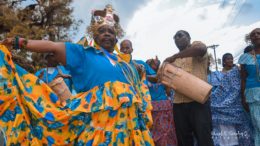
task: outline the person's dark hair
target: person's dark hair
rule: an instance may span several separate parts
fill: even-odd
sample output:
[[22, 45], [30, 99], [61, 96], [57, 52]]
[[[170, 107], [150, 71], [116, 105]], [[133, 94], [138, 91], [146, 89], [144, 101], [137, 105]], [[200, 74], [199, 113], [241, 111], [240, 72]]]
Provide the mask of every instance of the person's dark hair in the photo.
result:
[[120, 43], [120, 47], [121, 46], [123, 42], [129, 42], [130, 46], [133, 47], [132, 44], [132, 42], [130, 40], [126, 39], [124, 40]]
[[244, 50], [244, 53], [247, 53], [253, 50], [254, 49], [253, 45], [251, 45], [247, 46]]
[[175, 39], [176, 37], [179, 33], [183, 33], [190, 39], [191, 39], [190, 35], [187, 31], [183, 30], [178, 30], [180, 31], [177, 31], [173, 38]]
[[224, 67], [225, 66], [224, 63], [225, 59], [229, 56], [233, 56], [232, 57], [234, 56], [230, 53], [225, 53], [222, 57], [222, 66]]

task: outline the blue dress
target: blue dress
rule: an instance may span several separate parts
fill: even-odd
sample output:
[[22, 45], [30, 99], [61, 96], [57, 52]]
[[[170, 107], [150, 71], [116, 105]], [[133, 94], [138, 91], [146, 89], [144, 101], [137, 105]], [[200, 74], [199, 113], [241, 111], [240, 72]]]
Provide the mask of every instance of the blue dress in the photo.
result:
[[[44, 82], [13, 63], [11, 54], [5, 46], [0, 45], [0, 126], [6, 136], [6, 145], [46, 145], [50, 146], [59, 145], [73, 145], [78, 146], [85, 145], [89, 146], [122, 145], [130, 145], [153, 146], [154, 144], [149, 128], [152, 123], [151, 112], [152, 108], [150, 95], [147, 86], [137, 78], [136, 73], [137, 71], [115, 55], [116, 60], [114, 65], [109, 58], [101, 49], [92, 47], [85, 48], [81, 45], [66, 43], [66, 68], [70, 71], [76, 91], [81, 92], [66, 101], [66, 105], [61, 104], [57, 96]], [[138, 81], [137, 84], [133, 81]]]
[[[259, 74], [257, 75], [258, 72], [257, 71], [256, 65], [259, 65], [260, 63], [260, 55], [257, 55], [255, 56], [249, 53], [244, 53], [246, 54], [241, 55], [238, 62], [239, 64], [243, 65], [247, 74], [245, 89], [246, 102], [247, 102], [249, 106], [251, 119], [254, 127], [255, 133], [255, 145], [258, 146], [260, 145], [260, 87]], [[257, 67], [260, 68], [260, 66]]]
[[[212, 134], [215, 146], [220, 146], [220, 139], [231, 138], [235, 134], [238, 140], [239, 145], [244, 146], [249, 146], [253, 145], [252, 139], [251, 134], [252, 136], [252, 129], [250, 123], [249, 117], [243, 109], [241, 102], [241, 93], [240, 91], [241, 87], [240, 83], [241, 81], [238, 67], [234, 66], [231, 70], [226, 73], [221, 72], [217, 71], [212, 73], [208, 76], [208, 81], [213, 87], [211, 95], [211, 108], [212, 114], [213, 130], [213, 134]], [[231, 132], [228, 128], [226, 131], [221, 130], [221, 126], [232, 127], [236, 130]]]

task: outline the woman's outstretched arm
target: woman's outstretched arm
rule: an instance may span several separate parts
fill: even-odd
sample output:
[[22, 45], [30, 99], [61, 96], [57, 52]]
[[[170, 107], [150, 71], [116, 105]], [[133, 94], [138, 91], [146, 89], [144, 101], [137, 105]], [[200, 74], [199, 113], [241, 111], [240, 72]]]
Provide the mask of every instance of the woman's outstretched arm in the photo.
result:
[[[16, 41], [21, 45], [20, 43], [24, 43], [22, 44], [24, 45], [22, 49], [25, 49], [32, 52], [45, 53], [52, 53], [56, 56], [55, 57], [57, 60], [58, 61], [64, 65], [66, 65], [66, 54], [65, 43], [63, 42], [55, 42], [44, 40], [28, 40], [28, 41], [22, 38], [18, 38], [21, 40]], [[16, 38], [8, 38], [1, 42], [1, 43], [7, 46], [15, 45], [14, 44], [14, 39]]]

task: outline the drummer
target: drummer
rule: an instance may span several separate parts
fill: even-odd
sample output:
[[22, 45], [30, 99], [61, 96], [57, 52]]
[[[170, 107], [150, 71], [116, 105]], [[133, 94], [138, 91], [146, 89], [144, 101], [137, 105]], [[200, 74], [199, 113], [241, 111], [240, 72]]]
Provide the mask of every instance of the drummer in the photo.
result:
[[[181, 146], [190, 146], [194, 145], [193, 135], [197, 139], [198, 145], [203, 146], [213, 146], [213, 142], [211, 137], [212, 123], [210, 108], [209, 101], [204, 104], [199, 103], [175, 91], [174, 100], [174, 118], [175, 122], [178, 145]], [[174, 36], [174, 40], [177, 47], [179, 49], [179, 53], [173, 55], [167, 58], [165, 62], [173, 63], [176, 66], [196, 76], [205, 81], [207, 80], [208, 56], [206, 47], [203, 43], [199, 41], [194, 41], [191, 45], [191, 38], [188, 32], [183, 30], [179, 30]]]

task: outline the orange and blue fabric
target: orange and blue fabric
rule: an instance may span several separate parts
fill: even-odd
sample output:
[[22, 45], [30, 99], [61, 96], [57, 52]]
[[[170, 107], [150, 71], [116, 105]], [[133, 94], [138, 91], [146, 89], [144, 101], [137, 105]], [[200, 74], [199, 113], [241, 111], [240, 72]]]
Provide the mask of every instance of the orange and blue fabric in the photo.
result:
[[129, 66], [118, 58], [116, 65], [112, 65], [106, 55], [100, 50], [93, 47], [85, 48], [81, 45], [66, 43], [67, 67], [70, 71], [75, 88], [79, 93], [66, 101], [66, 105], [62, 106], [58, 98], [49, 87], [35, 76], [26, 72], [24, 69], [13, 63], [11, 54], [5, 46], [0, 45], [0, 128], [4, 131], [6, 138], [6, 145], [78, 145], [97, 146], [118, 145], [153, 146], [154, 144], [149, 129], [152, 123], [151, 112], [152, 108], [151, 103], [151, 98], [147, 86], [141, 81], [134, 85], [129, 79], [134, 76], [126, 73], [128, 72], [121, 68], [129, 68]]

